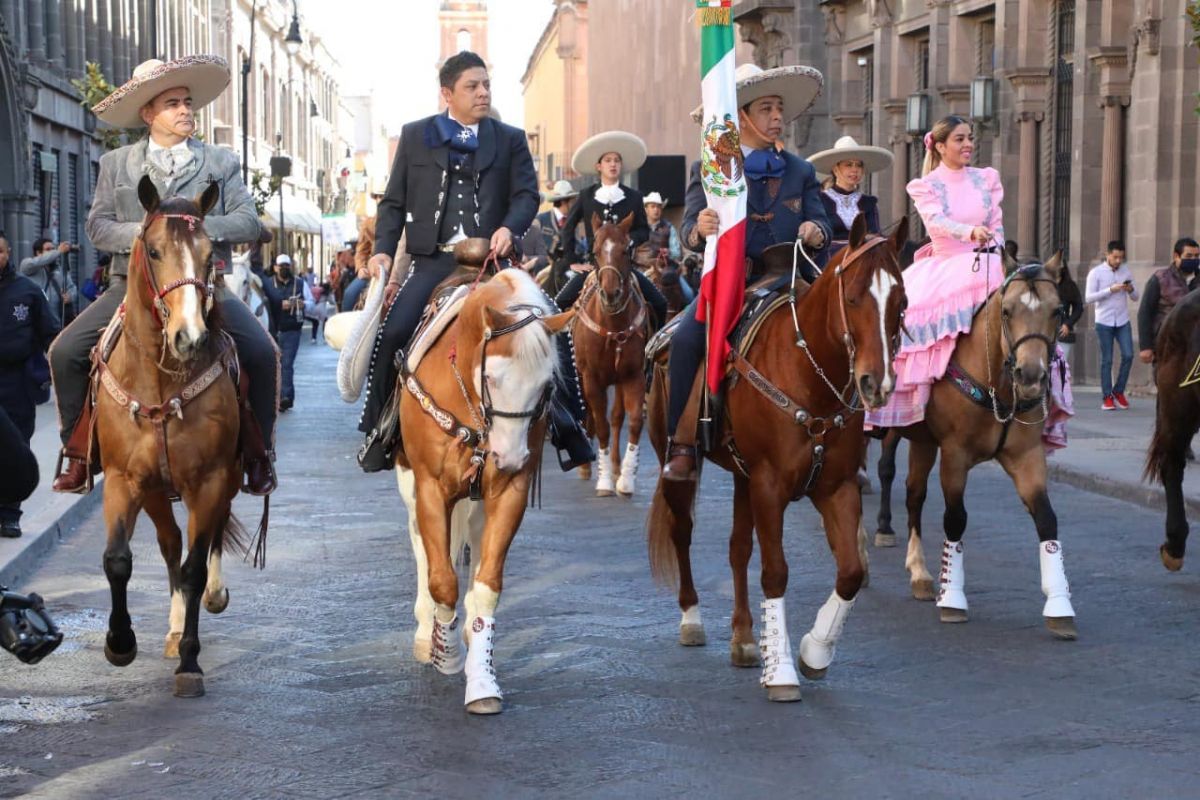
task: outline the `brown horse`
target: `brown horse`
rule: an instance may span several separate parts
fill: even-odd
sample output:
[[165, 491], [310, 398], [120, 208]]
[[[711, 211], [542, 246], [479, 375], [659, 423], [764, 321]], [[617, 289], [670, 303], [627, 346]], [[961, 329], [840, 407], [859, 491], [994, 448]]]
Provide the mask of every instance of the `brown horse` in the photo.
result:
[[1158, 390], [1155, 431], [1148, 451], [1145, 473], [1146, 480], [1161, 482], [1165, 489], [1167, 503], [1166, 540], [1160, 547], [1160, 557], [1167, 570], [1177, 571], [1182, 568], [1189, 528], [1187, 520], [1182, 486], [1188, 445], [1200, 427], [1200, 294], [1192, 293], [1177, 305], [1164, 320], [1156, 341], [1156, 381]]
[[[891, 365], [901, 321], [905, 293], [894, 255], [907, 236], [904, 222], [891, 240], [868, 235], [861, 215], [853, 225], [849, 246], [835, 255], [816, 282], [798, 297], [792, 314], [785, 304], [770, 314], [746, 354], [730, 357], [738, 376], [726, 390], [726, 439], [706, 457], [733, 475], [735, 488], [730, 553], [734, 587], [731, 656], [735, 666], [756, 666], [762, 653], [762, 683], [773, 701], [800, 700], [799, 683], [792, 660], [784, 606], [788, 569], [783, 550], [783, 516], [789, 502], [807, 495], [822, 515], [826, 535], [837, 564], [836, 587], [800, 645], [800, 668], [809, 679], [823, 678], [865, 572], [858, 544], [862, 502], [856, 474], [865, 448], [860, 401], [873, 408], [885, 403], [895, 383]], [[689, 551], [697, 481], [660, 481], [650, 511], [648, 530], [651, 569], [657, 579], [679, 580], [680, 644], [703, 644], [705, 639], [692, 577]], [[662, 364], [655, 367], [649, 406], [652, 441], [661, 462], [667, 448], [666, 407], [669, 386]], [[760, 644], [754, 644], [746, 578], [756, 531], [762, 552], [763, 622]]]
[[[133, 568], [129, 544], [139, 512], [144, 509], [154, 523], [169, 577], [171, 605], [165, 655], [181, 659], [175, 673], [175, 694], [183, 698], [204, 694], [203, 676], [197, 658], [199, 652], [198, 617], [201, 599], [212, 614], [222, 612], [230, 599], [220, 577], [221, 554], [227, 545], [236, 544], [240, 527], [231, 513], [231, 504], [240, 487], [239, 438], [239, 400], [228, 363], [235, 357], [231, 339], [222, 332], [213, 312], [211, 246], [202, 219], [220, 197], [215, 183], [194, 201], [178, 197], [161, 201], [149, 177], [139, 183], [139, 198], [147, 213], [130, 258], [123, 330], [107, 361], [96, 355], [96, 424], [100, 455], [106, 475], [103, 503], [107, 532], [104, 566], [113, 602], [104, 653], [111, 664], [124, 667], [135, 659], [137, 646], [127, 606], [126, 589]], [[180, 496], [189, 513], [187, 558], [181, 565], [182, 536], [173, 514], [171, 498]]]
[[687, 305], [681, 285], [683, 278], [680, 266], [669, 258], [665, 250], [651, 254], [649, 245], [642, 245], [637, 248], [635, 255], [635, 263], [659, 290], [667, 301], [667, 319], [673, 318]]
[[[634, 215], [630, 214], [618, 224], [604, 223], [598, 215], [593, 215], [593, 251], [597, 265], [577, 301], [573, 334], [581, 386], [589, 414], [589, 428], [598, 438], [596, 495], [601, 496], [630, 496], [634, 493], [645, 396], [644, 352], [647, 339], [647, 305], [637, 286], [629, 254], [629, 232]], [[629, 442], [622, 458], [619, 435], [627, 414], [629, 419]], [[611, 418], [607, 418], [608, 389], [616, 386]], [[619, 474], [614, 486], [613, 473]]]
[[[969, 470], [981, 463], [995, 459], [1012, 479], [1038, 533], [1043, 594], [1047, 597], [1043, 612], [1048, 629], [1060, 639], [1074, 639], [1077, 635], [1057, 530], [1057, 521], [1047, 493], [1046, 460], [1042, 437], [1048, 402], [1049, 367], [1055, 355], [1056, 332], [1060, 326], [1061, 306], [1057, 291], [1061, 256], [1057, 255], [1044, 265], [1031, 264], [1020, 267], [1006, 257], [1007, 278], [977, 313], [969, 333], [958, 340], [946, 375], [933, 384], [923, 421], [897, 431], [910, 442], [907, 499], [909, 535], [906, 563], [914, 598], [934, 600], [933, 580], [926, 566], [921, 537], [921, 517], [929, 475], [940, 452], [940, 477], [946, 507], [937, 603], [942, 622], [966, 622], [968, 605], [964, 590], [962, 537], [968, 520], [963, 499]], [[890, 499], [890, 483], [881, 470], [881, 504]]]
[[[419, 626], [413, 651], [421, 658], [427, 656], [442, 675], [466, 671], [466, 709], [473, 714], [493, 714], [501, 711], [501, 694], [493, 666], [495, 611], [500, 596], [506, 555], [524, 515], [546, 431], [546, 412], [558, 363], [554, 339], [575, 313], [552, 314], [552, 306], [530, 276], [518, 269], [507, 269], [469, 291], [456, 317], [415, 365], [405, 364], [397, 385], [404, 451], [397, 455], [399, 485], [422, 546], [415, 554], [418, 571], [417, 613]], [[466, 595], [468, 650], [463, 656], [456, 612], [460, 592], [452, 554], [469, 540], [472, 553], [472, 583]], [[431, 638], [423, 647], [422, 633]]]

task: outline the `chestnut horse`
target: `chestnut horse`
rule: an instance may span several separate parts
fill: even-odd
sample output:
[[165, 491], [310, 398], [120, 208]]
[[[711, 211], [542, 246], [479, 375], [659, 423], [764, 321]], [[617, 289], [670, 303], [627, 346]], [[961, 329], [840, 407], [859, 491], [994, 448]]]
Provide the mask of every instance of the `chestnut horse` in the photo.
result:
[[[427, 655], [442, 675], [466, 671], [465, 708], [473, 714], [495, 714], [503, 708], [493, 663], [495, 612], [501, 591], [506, 554], [522, 520], [540, 457], [547, 426], [546, 413], [558, 363], [554, 337], [566, 326], [575, 312], [553, 314], [553, 306], [530, 276], [519, 269], [505, 269], [470, 291], [457, 315], [410, 372], [406, 363], [396, 384], [404, 451], [397, 453], [400, 486], [422, 546], [416, 556], [418, 575], [418, 631], [413, 650], [419, 659]], [[468, 649], [463, 656], [456, 610], [460, 594], [453, 556], [469, 538], [474, 562], [466, 598]]]
[[[1046, 263], [1020, 266], [1005, 256], [1007, 277], [976, 314], [970, 331], [958, 340], [946, 374], [933, 384], [922, 422], [894, 431], [910, 441], [907, 485], [908, 543], [906, 561], [913, 597], [922, 600], [934, 600], [934, 582], [927, 569], [921, 536], [921, 514], [926, 495], [929, 475], [940, 452], [940, 477], [946, 507], [937, 603], [942, 622], [966, 622], [968, 605], [964, 589], [962, 538], [968, 517], [963, 500], [969, 471], [980, 463], [995, 459], [1012, 480], [1037, 529], [1043, 593], [1046, 597], [1043, 613], [1048, 630], [1061, 640], [1077, 638], [1055, 515], [1048, 496], [1046, 458], [1042, 437], [1049, 399], [1049, 370], [1055, 356], [1056, 333], [1060, 325], [1061, 305], [1057, 288], [1061, 258], [1058, 254]], [[890, 478], [881, 471], [881, 507], [890, 500]]]
[[[800, 646], [800, 669], [809, 679], [823, 678], [866, 570], [860, 553], [861, 499], [857, 473], [866, 446], [859, 400], [869, 408], [884, 405], [895, 383], [892, 365], [905, 299], [896, 253], [907, 235], [907, 222], [900, 223], [892, 239], [868, 235], [862, 215], [853, 224], [849, 246], [834, 256], [819, 278], [794, 301], [794, 314], [783, 304], [768, 316], [746, 354], [730, 356], [738, 376], [727, 389], [725, 441], [706, 457], [735, 476], [730, 556], [734, 590], [731, 655], [734, 666], [763, 665], [761, 681], [772, 701], [800, 700], [799, 682], [792, 659], [784, 605], [788, 571], [783, 549], [783, 517], [789, 502], [807, 495], [822, 515], [826, 535], [837, 564], [836, 586]], [[651, 568], [656, 578], [678, 582], [681, 609], [680, 644], [693, 645], [705, 642], [689, 555], [697, 481], [668, 481], [660, 478], [647, 523]], [[666, 412], [668, 380], [664, 364], [655, 367], [649, 405], [651, 438], [661, 463], [667, 447]], [[746, 575], [756, 531], [761, 548], [763, 603], [762, 637], [755, 647]]]
[[1177, 305], [1164, 320], [1155, 344], [1157, 396], [1156, 425], [1146, 460], [1145, 479], [1163, 483], [1166, 495], [1166, 540], [1160, 547], [1160, 557], [1167, 570], [1176, 571], [1182, 568], [1187, 538], [1189, 532], [1182, 486], [1188, 446], [1200, 426], [1200, 294], [1192, 293]]
[[[235, 357], [230, 337], [222, 332], [213, 312], [213, 272], [210, 241], [203, 227], [203, 217], [219, 199], [219, 187], [213, 183], [195, 201], [176, 197], [161, 201], [152, 181], [145, 176], [137, 187], [146, 216], [131, 253], [122, 333], [106, 362], [94, 355], [98, 385], [94, 387], [99, 454], [106, 474], [103, 503], [108, 538], [103, 561], [113, 603], [104, 653], [110, 663], [124, 667], [136, 658], [137, 646], [127, 605], [126, 589], [133, 568], [129, 544], [138, 514], [143, 508], [153, 521], [168, 572], [171, 600], [165, 655], [181, 659], [175, 673], [175, 695], [182, 697], [201, 696], [205, 690], [199, 660], [198, 616], [201, 600], [211, 613], [223, 612], [230, 598], [221, 578], [221, 555], [227, 545], [238, 545], [239, 525], [231, 513], [231, 502], [240, 489], [239, 432], [239, 400], [228, 363]], [[188, 510], [188, 554], [181, 567], [182, 536], [170, 502], [177, 493]]]
[[[601, 496], [632, 496], [635, 490], [645, 394], [644, 352], [647, 339], [647, 304], [637, 286], [629, 253], [629, 232], [633, 218], [632, 212], [618, 224], [603, 223], [599, 215], [593, 215], [593, 251], [597, 266], [577, 300], [573, 334], [581, 386], [589, 415], [589, 429], [598, 438], [596, 495]], [[629, 419], [629, 441], [622, 458], [619, 435], [627, 414]], [[611, 417], [607, 418], [608, 390], [610, 386], [616, 387]], [[619, 474], [614, 487], [613, 474]]]
[[659, 290], [666, 300], [668, 320], [674, 317], [687, 305], [681, 283], [684, 279], [679, 265], [670, 259], [665, 249], [651, 254], [649, 245], [642, 245], [635, 251], [635, 263]]

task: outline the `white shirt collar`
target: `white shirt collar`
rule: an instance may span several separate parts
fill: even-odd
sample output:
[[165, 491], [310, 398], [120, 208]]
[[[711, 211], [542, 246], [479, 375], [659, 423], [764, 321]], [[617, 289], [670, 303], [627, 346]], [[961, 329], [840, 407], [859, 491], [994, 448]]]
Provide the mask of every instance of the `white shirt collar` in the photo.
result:
[[612, 205], [618, 203], [624, 199], [625, 195], [619, 184], [608, 186], [600, 184], [595, 193], [596, 200], [607, 205]]
[[447, 109], [447, 116], [451, 119], [464, 127], [470, 129], [477, 137], [479, 132], [479, 123], [469, 124], [465, 124], [453, 117], [453, 116]]
[[557, 207], [552, 208], [555, 222], [558, 223], [565, 219], [567, 215], [559, 210]]

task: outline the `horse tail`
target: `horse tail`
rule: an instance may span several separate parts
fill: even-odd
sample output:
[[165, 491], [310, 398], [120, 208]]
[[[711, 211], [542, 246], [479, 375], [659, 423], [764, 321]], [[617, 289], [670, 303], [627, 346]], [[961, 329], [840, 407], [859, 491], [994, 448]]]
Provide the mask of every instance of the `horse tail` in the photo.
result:
[[648, 551], [651, 574], [656, 581], [670, 588], [677, 588], [679, 584], [679, 566], [677, 553], [672, 533], [676, 521], [675, 516], [664, 494], [664, 480], [660, 477], [653, 497], [647, 522]]
[[1155, 428], [1148, 451], [1143, 476], [1144, 481], [1162, 484], [1162, 474], [1168, 458], [1169, 442], [1170, 438], [1165, 431], [1160, 419]]
[[253, 538], [241, 521], [230, 511], [212, 546], [218, 552], [232, 552], [242, 556], [244, 560], [253, 557], [253, 566], [260, 569], [265, 568], [267, 531], [269, 524], [269, 496], [263, 496], [263, 512]]

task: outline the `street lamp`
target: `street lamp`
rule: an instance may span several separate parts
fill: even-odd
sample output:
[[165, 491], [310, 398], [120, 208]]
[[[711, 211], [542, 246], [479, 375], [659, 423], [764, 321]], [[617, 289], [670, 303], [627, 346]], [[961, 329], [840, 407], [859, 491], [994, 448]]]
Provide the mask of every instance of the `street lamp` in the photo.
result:
[[972, 119], [982, 121], [990, 120], [994, 117], [995, 109], [995, 81], [989, 76], [977, 76], [972, 81], [970, 89], [970, 115]]
[[[280, 200], [280, 216], [279, 220], [280, 240], [280, 253], [284, 252], [284, 248], [287, 246], [284, 213], [284, 204], [283, 179], [291, 175], [292, 160], [288, 157], [283, 155], [277, 155], [270, 159], [271, 176], [278, 179], [277, 183]], [[277, 134], [277, 142], [282, 151], [282, 136]]]
[[915, 93], [908, 96], [906, 106], [906, 114], [905, 119], [906, 131], [910, 136], [922, 135], [929, 129], [929, 109], [930, 103], [928, 95], [921, 93]]
[[284, 42], [288, 53], [295, 56], [299, 51], [303, 43], [298, 18], [298, 10], [296, 0], [294, 0], [293, 5], [294, 12], [288, 32]]

